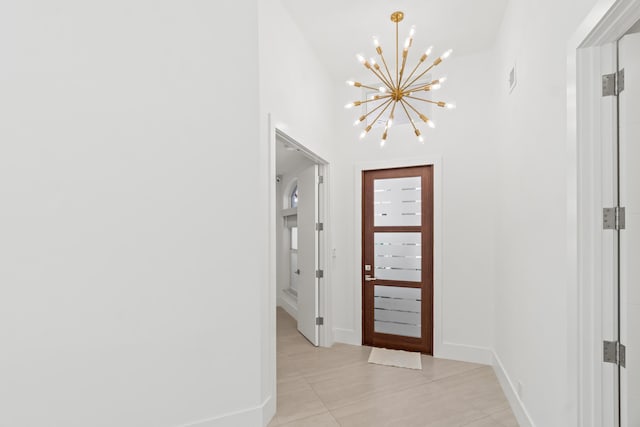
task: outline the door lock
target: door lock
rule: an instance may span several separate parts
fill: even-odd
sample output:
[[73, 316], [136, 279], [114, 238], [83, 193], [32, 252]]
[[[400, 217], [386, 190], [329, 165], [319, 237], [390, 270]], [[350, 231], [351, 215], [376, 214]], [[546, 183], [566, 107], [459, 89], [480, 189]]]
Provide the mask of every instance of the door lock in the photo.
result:
[[371, 276], [372, 275], [365, 275], [365, 281], [373, 281], [377, 280], [376, 278]]

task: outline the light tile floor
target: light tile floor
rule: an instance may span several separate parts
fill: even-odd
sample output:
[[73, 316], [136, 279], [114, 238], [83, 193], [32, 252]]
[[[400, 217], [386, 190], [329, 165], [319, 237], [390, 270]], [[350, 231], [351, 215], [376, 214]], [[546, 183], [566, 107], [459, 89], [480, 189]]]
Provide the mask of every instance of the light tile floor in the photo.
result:
[[402, 427], [424, 426], [443, 427], [463, 426], [470, 427], [517, 427], [518, 425], [491, 367], [422, 356], [423, 371], [367, 364], [370, 347], [337, 344], [330, 348], [315, 348], [297, 332], [295, 320], [278, 307], [277, 318], [277, 412], [269, 427], [327, 427], [331, 426]]

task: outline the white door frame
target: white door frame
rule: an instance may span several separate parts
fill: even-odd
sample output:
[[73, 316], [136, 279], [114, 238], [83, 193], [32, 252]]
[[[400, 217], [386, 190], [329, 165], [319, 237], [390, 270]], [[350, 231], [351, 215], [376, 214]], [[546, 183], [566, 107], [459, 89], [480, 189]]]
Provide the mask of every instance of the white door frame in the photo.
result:
[[[602, 208], [613, 204], [613, 146], [616, 134], [613, 100], [604, 99], [599, 91], [601, 86], [601, 75], [615, 71], [614, 51], [611, 44], [620, 38], [640, 17], [640, 0], [600, 0], [575, 32], [568, 45], [567, 66], [567, 195], [568, 310], [569, 328], [567, 339], [571, 366], [567, 366], [569, 384], [577, 384], [577, 415], [576, 425], [583, 427], [608, 427], [614, 406], [602, 390], [613, 382], [614, 369], [602, 364], [602, 340], [610, 339], [614, 309], [612, 288], [615, 274], [613, 262], [614, 233], [604, 233], [602, 229]], [[577, 367], [572, 365], [571, 361], [577, 361]]]
[[[319, 165], [319, 174], [324, 177], [324, 183], [319, 189], [320, 209], [320, 220], [324, 225], [324, 229], [319, 238], [320, 250], [320, 267], [324, 272], [324, 276], [321, 280], [319, 288], [319, 316], [324, 318], [324, 323], [319, 332], [319, 346], [324, 347], [329, 347], [333, 344], [332, 325], [332, 318], [329, 304], [331, 296], [331, 281], [330, 232], [331, 228], [329, 199], [330, 165], [327, 161], [287, 134], [274, 124], [279, 122], [269, 113], [269, 153], [271, 153], [268, 168], [269, 196], [269, 261], [270, 265], [268, 282], [269, 294], [269, 300], [275, 308], [277, 297], [276, 253], [277, 249], [276, 232], [276, 222], [279, 216], [276, 204], [276, 140], [279, 138], [296, 147], [307, 157]], [[269, 322], [270, 326], [270, 336], [275, 340], [276, 329], [275, 324], [275, 309], [272, 314], [273, 320]], [[275, 356], [273, 362], [275, 368]]]
[[[359, 242], [362, 235], [362, 172], [368, 170], [385, 169], [426, 165], [433, 166], [434, 180], [434, 227], [433, 294], [433, 352], [434, 356], [462, 360], [475, 359], [472, 361], [479, 361], [476, 354], [470, 355], [453, 345], [443, 342], [442, 323], [442, 216], [442, 159], [438, 156], [431, 157], [398, 159], [360, 163], [354, 166], [354, 229]], [[362, 345], [362, 308], [361, 273], [362, 247], [357, 243], [354, 247], [354, 267], [352, 271], [354, 287], [354, 303], [353, 310], [355, 330], [352, 339], [348, 341], [355, 345]]]

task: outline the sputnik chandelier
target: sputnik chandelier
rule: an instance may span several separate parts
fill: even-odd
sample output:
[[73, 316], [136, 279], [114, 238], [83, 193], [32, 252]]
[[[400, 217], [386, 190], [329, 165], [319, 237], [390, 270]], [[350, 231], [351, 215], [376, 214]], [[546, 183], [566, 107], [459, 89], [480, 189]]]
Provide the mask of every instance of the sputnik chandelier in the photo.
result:
[[396, 29], [396, 59], [395, 78], [390, 71], [377, 38], [372, 38], [377, 53], [382, 61], [383, 69], [372, 57], [368, 62], [361, 54], [357, 55], [358, 60], [375, 75], [382, 85], [377, 88], [353, 81], [348, 81], [347, 85], [376, 91], [369, 99], [348, 103], [345, 108], [364, 106], [369, 107], [367, 112], [361, 116], [353, 125], [358, 125], [365, 122], [372, 114], [377, 113], [374, 119], [366, 122], [366, 126], [360, 136], [361, 139], [365, 137], [373, 127], [391, 107], [390, 113], [381, 120], [386, 121], [380, 144], [384, 146], [390, 129], [394, 121], [394, 116], [399, 105], [406, 115], [413, 128], [415, 134], [420, 142], [425, 142], [416, 124], [412, 113], [429, 127], [434, 128], [435, 126], [432, 120], [418, 110], [411, 102], [415, 101], [429, 103], [442, 108], [453, 109], [455, 105], [445, 102], [422, 98], [420, 92], [436, 91], [447, 78], [443, 77], [426, 83], [418, 81], [452, 54], [452, 50], [448, 50], [423, 71], [416, 75], [431, 53], [432, 47], [427, 48], [409, 75], [405, 77], [405, 69], [409, 50], [412, 45], [415, 32], [415, 26], [411, 27], [409, 35], [405, 41], [401, 66], [398, 39], [399, 23], [404, 19], [404, 12], [396, 11], [391, 16], [391, 21], [395, 23]]

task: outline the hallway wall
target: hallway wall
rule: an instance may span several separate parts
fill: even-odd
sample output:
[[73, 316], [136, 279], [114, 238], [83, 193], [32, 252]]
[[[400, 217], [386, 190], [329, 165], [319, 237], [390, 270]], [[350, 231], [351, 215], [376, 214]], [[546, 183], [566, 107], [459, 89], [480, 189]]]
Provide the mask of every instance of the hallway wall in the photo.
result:
[[[92, 2], [35, 0], [0, 2], [0, 346], [0, 426], [144, 426], [171, 427], [207, 421], [207, 427], [232, 422], [245, 426], [261, 424], [260, 366], [260, 289], [267, 257], [261, 246], [238, 238], [238, 229], [262, 242], [266, 233], [254, 200], [237, 194], [255, 191], [259, 182], [257, 1], [253, 0], [179, 2], [127, 0]], [[247, 269], [247, 259], [258, 267]]]
[[[259, 16], [259, 39], [260, 87], [259, 95], [260, 117], [259, 125], [260, 131], [260, 182], [257, 194], [257, 205], [263, 215], [261, 223], [265, 230], [271, 228], [269, 215], [274, 214], [278, 222], [277, 205], [271, 213], [269, 164], [275, 169], [275, 150], [269, 151], [268, 131], [270, 126], [276, 127], [317, 155], [330, 162], [333, 158], [332, 141], [335, 137], [332, 127], [334, 94], [329, 76], [280, 0], [260, 0], [258, 4]], [[267, 277], [278, 272], [270, 270], [269, 263], [277, 263], [276, 257], [271, 248], [265, 245], [262, 249], [272, 257], [264, 266], [265, 274], [261, 283], [262, 373], [262, 398], [266, 400], [275, 398], [275, 308], [277, 295], [270, 296]], [[275, 413], [275, 407], [270, 407], [266, 414]], [[277, 230], [273, 230], [275, 241]]]
[[[575, 330], [571, 329], [571, 314], [576, 312], [576, 301], [568, 300], [567, 223], [566, 91], [567, 45], [569, 38], [594, 4], [596, 0], [559, 2], [548, 0], [534, 2], [511, 0], [509, 4], [498, 43], [498, 109], [496, 113], [500, 120], [497, 136], [499, 198], [497, 202], [496, 241], [496, 303], [495, 350], [513, 384], [522, 383], [522, 400], [536, 426], [563, 427], [577, 425], [575, 373], [578, 351], [571, 343], [575, 343]], [[506, 82], [509, 69], [516, 62], [518, 85], [509, 96]]]

